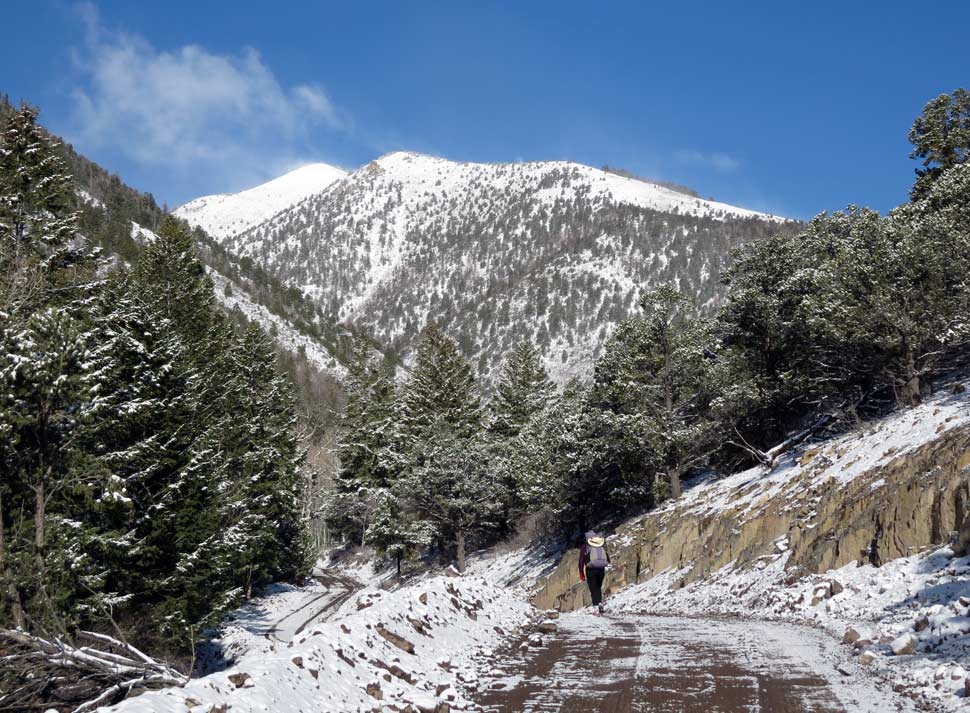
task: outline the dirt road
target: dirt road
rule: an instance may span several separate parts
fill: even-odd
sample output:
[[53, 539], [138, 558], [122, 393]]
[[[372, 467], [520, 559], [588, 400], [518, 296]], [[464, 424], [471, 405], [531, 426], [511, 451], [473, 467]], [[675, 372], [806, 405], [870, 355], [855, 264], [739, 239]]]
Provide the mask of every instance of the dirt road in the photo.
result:
[[271, 628], [265, 632], [265, 636], [284, 643], [288, 642], [312, 623], [326, 621], [327, 615], [338, 609], [340, 605], [358, 589], [357, 583], [346, 577], [330, 573], [321, 573], [316, 576], [318, 583], [327, 589], [301, 606], [288, 612], [282, 617], [273, 622]]
[[482, 682], [479, 704], [491, 713], [552, 711], [622, 713], [638, 711], [808, 713], [879, 712], [915, 710], [874, 687], [859, 669], [838, 671], [838, 646], [822, 634], [805, 629], [774, 624], [653, 617], [598, 617], [581, 613], [562, 616], [557, 634], [547, 636], [541, 647], [524, 650]]

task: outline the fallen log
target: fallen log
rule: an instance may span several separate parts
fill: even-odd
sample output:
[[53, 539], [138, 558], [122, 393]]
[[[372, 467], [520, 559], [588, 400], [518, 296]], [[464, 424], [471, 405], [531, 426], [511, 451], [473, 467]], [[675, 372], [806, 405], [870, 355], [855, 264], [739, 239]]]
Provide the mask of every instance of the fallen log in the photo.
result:
[[103, 705], [109, 705], [129, 695], [151, 689], [185, 685], [189, 678], [166, 663], [154, 659], [128, 643], [100, 633], [85, 631], [78, 633], [78, 637], [88, 640], [92, 645], [77, 646], [71, 641], [59, 637], [46, 638], [19, 630], [0, 629], [0, 682], [18, 682], [25, 685], [0, 686], [0, 703], [0, 710], [25, 710], [72, 706], [75, 713], [84, 713]]

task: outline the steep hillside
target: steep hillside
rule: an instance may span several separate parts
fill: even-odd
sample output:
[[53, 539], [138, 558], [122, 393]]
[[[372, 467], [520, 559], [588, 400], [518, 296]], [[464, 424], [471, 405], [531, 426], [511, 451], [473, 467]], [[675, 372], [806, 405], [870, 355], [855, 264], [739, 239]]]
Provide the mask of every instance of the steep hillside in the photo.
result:
[[[742, 616], [807, 621], [841, 637], [851, 625], [857, 633], [846, 636], [864, 665], [875, 665], [916, 696], [958, 704], [970, 664], [970, 558], [967, 546], [970, 541], [970, 396], [963, 382], [948, 385], [921, 406], [895, 414], [838, 439], [802, 448], [770, 472], [759, 467], [716, 481], [702, 480], [660, 509], [621, 525], [609, 540], [613, 562], [606, 584], [614, 611]], [[533, 593], [533, 604], [569, 611], [588, 605], [589, 593], [577, 577], [577, 552], [573, 549]]]
[[674, 283], [709, 307], [720, 295], [717, 277], [735, 246], [789, 228], [783, 219], [697, 198], [665, 187], [568, 162], [489, 164], [457, 163], [412, 153], [394, 153], [376, 160], [250, 230], [225, 238], [222, 243], [232, 254], [247, 257], [315, 301], [329, 317], [368, 329], [380, 340], [405, 353], [426, 321], [435, 320], [458, 341], [487, 383], [507, 349], [518, 339], [529, 337], [543, 348], [547, 366], [558, 382], [585, 373], [613, 324], [635, 310], [641, 289], [664, 282]]
[[323, 163], [316, 163], [303, 166], [269, 182], [235, 194], [220, 194], [201, 197], [182, 206], [173, 212], [193, 226], [201, 228], [211, 236], [221, 239], [237, 234], [264, 221], [280, 211], [289, 208], [309, 196], [318, 193], [346, 174], [343, 170]]
[[[252, 262], [235, 259], [202, 228], [196, 227], [194, 234], [199, 254], [215, 284], [217, 296], [227, 311], [239, 317], [257, 322], [272, 335], [287, 366], [304, 389], [319, 390], [310, 381], [339, 379], [345, 373], [340, 360], [343, 353], [340, 334], [346, 331], [327, 319], [299, 293], [288, 289]], [[62, 143], [60, 149], [70, 168], [78, 193], [82, 232], [97, 239], [98, 244], [109, 253], [130, 263], [137, 260], [143, 245], [151, 240], [164, 215], [151, 194], [141, 192], [123, 183], [120, 178], [78, 153], [69, 145]], [[313, 164], [245, 193], [249, 198], [240, 202], [232, 200], [242, 195], [213, 197], [212, 211], [207, 213], [199, 207], [195, 216], [216, 220], [220, 209], [231, 207], [238, 221], [249, 215], [273, 214], [276, 205], [287, 205], [310, 192], [318, 190], [343, 172], [323, 164]], [[13, 110], [0, 99], [0, 117]]]

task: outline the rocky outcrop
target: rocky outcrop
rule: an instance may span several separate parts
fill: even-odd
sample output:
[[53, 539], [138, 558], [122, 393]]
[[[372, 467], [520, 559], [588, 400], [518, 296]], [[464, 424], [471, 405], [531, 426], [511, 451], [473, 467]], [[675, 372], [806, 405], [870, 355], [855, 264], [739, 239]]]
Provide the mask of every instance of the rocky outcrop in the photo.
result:
[[[809, 573], [820, 573], [857, 561], [878, 564], [948, 541], [957, 531], [966, 540], [970, 513], [970, 428], [965, 417], [923, 407], [893, 417], [907, 420], [871, 427], [868, 432], [800, 452], [774, 473], [752, 471], [714, 483], [698, 485], [664, 508], [622, 525], [609, 541], [613, 563], [604, 588], [607, 594], [671, 569], [679, 574], [674, 586], [682, 586], [705, 578], [725, 566], [755, 567], [763, 557], [788, 551], [786, 567], [793, 579]], [[571, 610], [590, 604], [586, 586], [578, 581], [577, 552], [573, 549], [533, 594], [532, 603], [543, 609]]]

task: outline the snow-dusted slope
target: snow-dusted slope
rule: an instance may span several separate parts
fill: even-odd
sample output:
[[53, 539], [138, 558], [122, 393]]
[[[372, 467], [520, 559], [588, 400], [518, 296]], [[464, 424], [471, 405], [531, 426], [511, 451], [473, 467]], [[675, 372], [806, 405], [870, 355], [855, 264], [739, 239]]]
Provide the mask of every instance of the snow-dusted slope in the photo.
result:
[[230, 710], [234, 713], [325, 711], [329, 713], [361, 713], [365, 711], [430, 711], [469, 710], [472, 705], [463, 691], [478, 678], [482, 660], [492, 651], [516, 636], [516, 630], [530, 621], [530, 607], [512, 591], [492, 587], [477, 579], [436, 577], [390, 593], [370, 588], [346, 603], [332, 620], [311, 626], [288, 644], [270, 645], [270, 651], [255, 650], [239, 658], [229, 670], [193, 679], [184, 687], [150, 692], [103, 710], [130, 713], [177, 713]]
[[483, 184], [502, 191], [527, 189], [548, 206], [562, 199], [569, 199], [576, 193], [588, 192], [591, 196], [665, 212], [677, 212], [698, 216], [710, 215], [721, 219], [729, 215], [778, 220], [782, 218], [721, 203], [705, 200], [649, 182], [626, 177], [573, 162], [560, 161], [484, 164], [452, 161], [411, 152], [396, 152], [383, 156], [364, 168], [378, 167], [388, 178], [401, 184], [407, 192], [403, 202], [416, 207], [427, 193], [467, 193]]
[[331, 374], [339, 379], [345, 376], [346, 370], [332, 354], [317, 340], [301, 331], [284, 318], [272, 313], [267, 307], [257, 302], [243, 289], [239, 285], [207, 266], [206, 271], [212, 280], [216, 297], [220, 304], [228, 311], [239, 310], [249, 321], [257, 323], [284, 350], [293, 354], [302, 353], [313, 367], [323, 373]]
[[221, 194], [206, 196], [196, 199], [176, 209], [173, 213], [191, 224], [202, 228], [214, 238], [222, 239], [243, 231], [294, 205], [307, 197], [323, 190], [332, 183], [345, 175], [344, 170], [322, 163], [315, 163], [306, 165], [266, 183], [235, 194]]
[[546, 366], [558, 382], [585, 373], [616, 322], [636, 311], [642, 289], [671, 282], [708, 305], [720, 295], [717, 277], [735, 246], [787, 228], [784, 219], [694, 197], [653, 184], [569, 162], [497, 164], [458, 163], [419, 154], [398, 152], [373, 161], [253, 228], [224, 238], [223, 244], [237, 255], [250, 257], [276, 277], [314, 300], [330, 318], [366, 327], [379, 339], [407, 353], [424, 323], [435, 319], [457, 340], [487, 384], [491, 381], [503, 356], [516, 340], [530, 338], [544, 350]]
[[[304, 333], [289, 321], [278, 315], [272, 313], [266, 306], [255, 301], [242, 286], [223, 275], [210, 266], [206, 266], [206, 271], [212, 281], [216, 298], [227, 312], [238, 310], [250, 321], [258, 324], [284, 350], [293, 354], [302, 353], [310, 364], [321, 373], [327, 373], [339, 379], [345, 376], [346, 370], [332, 354], [316, 339]], [[158, 240], [157, 234], [132, 221], [131, 226], [131, 238], [144, 245]]]

